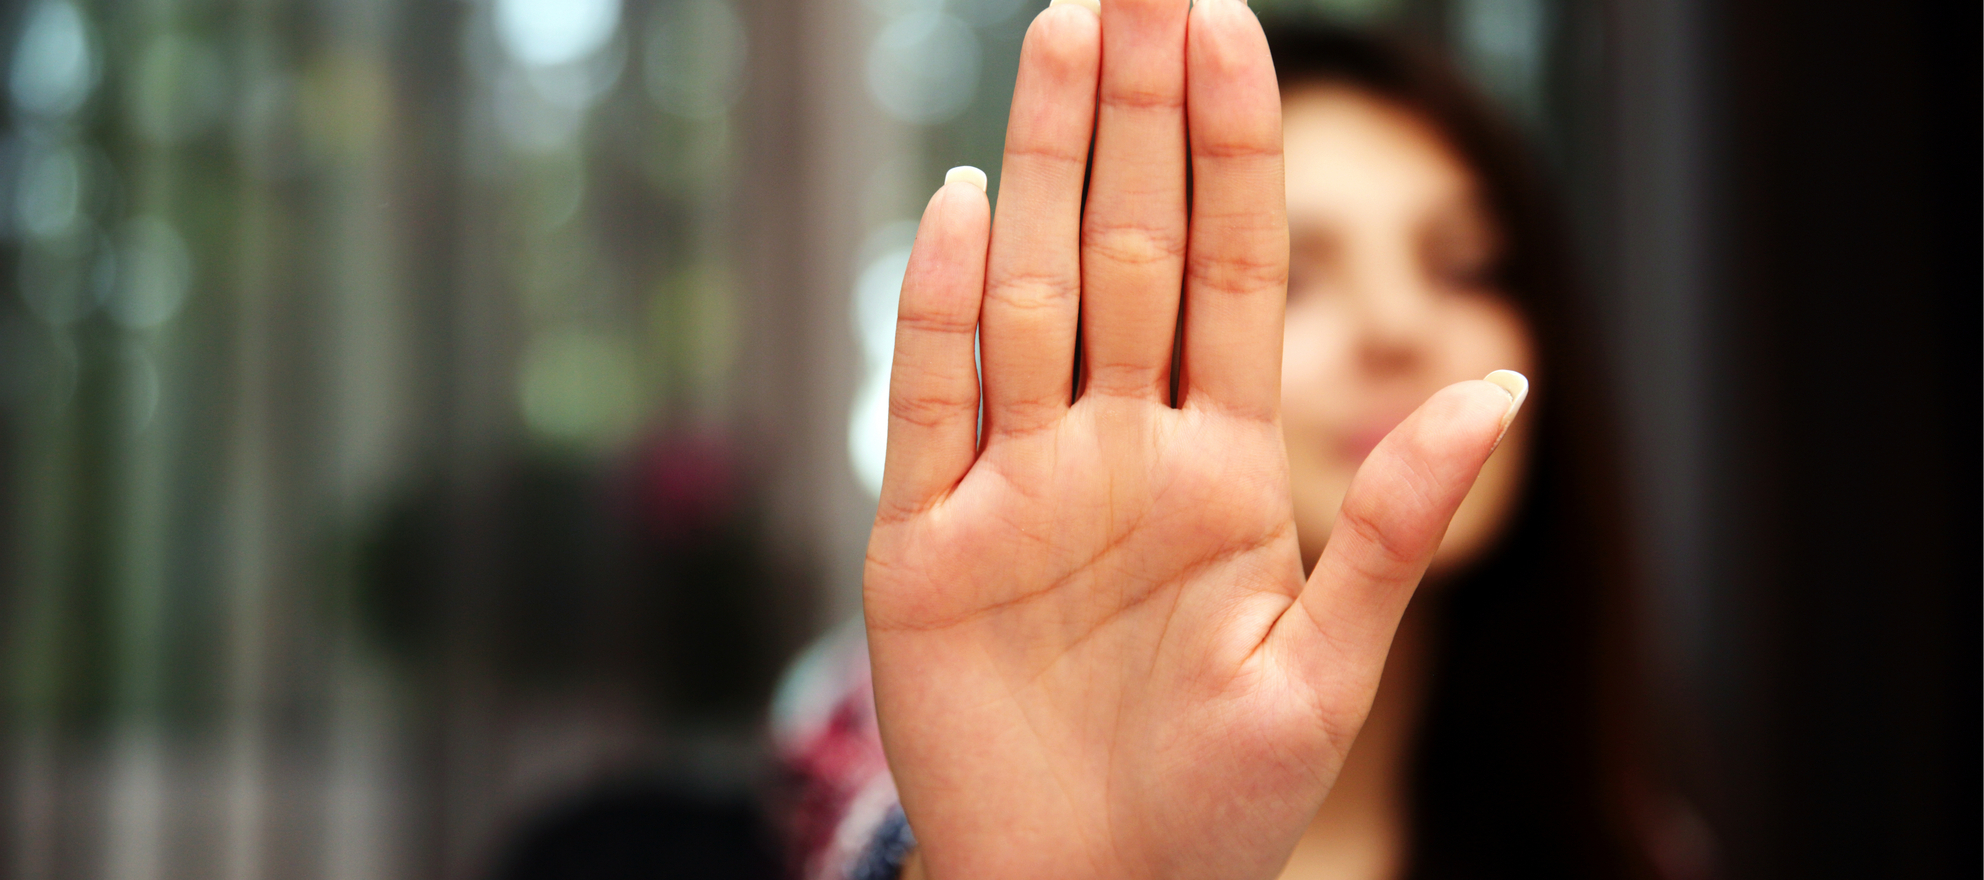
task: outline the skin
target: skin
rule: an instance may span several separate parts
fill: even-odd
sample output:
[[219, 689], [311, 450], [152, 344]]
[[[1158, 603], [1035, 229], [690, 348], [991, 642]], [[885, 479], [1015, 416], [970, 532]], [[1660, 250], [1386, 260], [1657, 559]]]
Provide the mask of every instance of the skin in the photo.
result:
[[[1128, 877], [1265, 878], [1277, 876], [1332, 789], [1371, 706], [1394, 632], [1452, 517], [1507, 426], [1514, 399], [1499, 386], [1470, 378], [1438, 390], [1371, 450], [1347, 488], [1332, 533], [1305, 578], [1282, 422], [1283, 319], [1289, 263], [1279, 96], [1260, 25], [1240, 0], [1111, 0], [1100, 17], [1075, 3], [1049, 7], [1032, 24], [1021, 55], [996, 220], [983, 193], [962, 181], [939, 190], [924, 215], [900, 304], [887, 467], [863, 588], [882, 738], [920, 851], [910, 874], [940, 878]], [[1170, 368], [1182, 304], [1180, 396], [1172, 406]], [[1072, 376], [1079, 323], [1083, 375], [1077, 400]], [[1187, 137], [1194, 190], [1187, 211]]]
[[[1293, 90], [1283, 102], [1291, 251], [1291, 276], [1284, 342], [1282, 407], [1297, 521], [1305, 560], [1315, 561], [1334, 529], [1339, 505], [1370, 448], [1410, 412], [1443, 386], [1497, 369], [1512, 369], [1536, 379], [1534, 343], [1525, 319], [1490, 279], [1501, 246], [1492, 220], [1480, 203], [1474, 174], [1431, 125], [1408, 109], [1350, 87], [1313, 85]], [[1467, 568], [1493, 544], [1516, 499], [1529, 444], [1526, 423], [1517, 422], [1453, 519], [1430, 570], [1434, 579]]]
[[[1292, 267], [1284, 342], [1283, 413], [1296, 518], [1305, 560], [1314, 564], [1335, 526], [1339, 506], [1371, 444], [1414, 406], [1447, 384], [1498, 368], [1512, 368], [1534, 377], [1535, 341], [1514, 305], [1488, 282], [1500, 247], [1493, 224], [1480, 205], [1473, 173], [1422, 118], [1379, 97], [1341, 86], [1309, 85], [1284, 94], [1283, 107]], [[1303, 836], [1282, 875], [1286, 880], [1384, 878], [1400, 874], [1407, 845], [1407, 775], [1429, 667], [1430, 625], [1416, 604], [1410, 608], [1393, 643], [1373, 709], [1326, 803]], [[1472, 566], [1493, 543], [1512, 513], [1528, 455], [1528, 428], [1517, 421], [1457, 511], [1428, 570], [1429, 585]]]

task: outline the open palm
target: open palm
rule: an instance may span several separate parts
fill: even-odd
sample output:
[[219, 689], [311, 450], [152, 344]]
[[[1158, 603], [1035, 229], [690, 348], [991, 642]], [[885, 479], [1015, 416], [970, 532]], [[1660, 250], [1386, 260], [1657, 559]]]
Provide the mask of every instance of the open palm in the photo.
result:
[[1296, 543], [1279, 412], [1279, 370], [1287, 253], [1277, 84], [1260, 25], [1238, 0], [1105, 0], [1102, 15], [1068, 1], [1045, 10], [1028, 32], [1015, 91], [996, 223], [979, 187], [951, 181], [931, 200], [920, 230], [900, 304], [886, 477], [865, 573], [865, 603], [883, 742], [931, 877], [1271, 877], [1330, 789], [1373, 698], [1393, 630], [1449, 519], [1513, 413], [1515, 397], [1488, 381], [1446, 388], [1381, 444], [1357, 476], [1330, 544], [1306, 584]]

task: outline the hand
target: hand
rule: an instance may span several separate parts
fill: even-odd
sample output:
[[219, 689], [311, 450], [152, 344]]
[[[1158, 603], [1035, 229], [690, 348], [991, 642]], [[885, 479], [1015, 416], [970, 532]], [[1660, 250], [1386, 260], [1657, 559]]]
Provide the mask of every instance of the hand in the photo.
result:
[[[1294, 529], [1278, 404], [1287, 251], [1277, 82], [1258, 21], [1236, 0], [1105, 0], [1101, 16], [1071, 1], [1044, 10], [1027, 33], [1015, 89], [996, 222], [979, 187], [947, 182], [925, 212], [901, 298], [885, 482], [865, 572], [865, 603], [882, 737], [929, 878], [1273, 877], [1332, 786], [1373, 698], [1393, 631], [1447, 524], [1519, 403], [1497, 384], [1469, 381], [1442, 390], [1372, 452], [1349, 491], [1336, 532], [1306, 585]], [[1092, 134], [1094, 164], [1082, 210]]]

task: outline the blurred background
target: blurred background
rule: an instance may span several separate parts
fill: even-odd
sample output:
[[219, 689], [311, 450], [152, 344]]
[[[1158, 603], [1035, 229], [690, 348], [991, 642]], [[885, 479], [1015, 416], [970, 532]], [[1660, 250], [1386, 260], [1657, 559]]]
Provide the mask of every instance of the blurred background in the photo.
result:
[[[1040, 0], [8, 0], [0, 5], [0, 878], [473, 878], [526, 875], [532, 848], [635, 813], [696, 841], [777, 859], [757, 805], [768, 783], [765, 713], [780, 671], [810, 639], [852, 617], [879, 466], [892, 308], [917, 213], [950, 165], [996, 168], [1020, 37]], [[1979, 7], [1763, 0], [1255, 0], [1265, 16], [1319, 17], [1408, 33], [1445, 49], [1530, 131], [1568, 199], [1615, 363], [1662, 682], [1697, 799], [1733, 877], [1976, 876], [1979, 826], [1980, 144]], [[760, 876], [737, 864], [681, 876]]]

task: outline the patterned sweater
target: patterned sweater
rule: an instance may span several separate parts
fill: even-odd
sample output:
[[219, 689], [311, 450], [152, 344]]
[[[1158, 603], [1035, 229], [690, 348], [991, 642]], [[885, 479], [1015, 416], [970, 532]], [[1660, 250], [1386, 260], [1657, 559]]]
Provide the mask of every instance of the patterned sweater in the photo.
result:
[[877, 725], [868, 653], [859, 619], [830, 633], [798, 658], [777, 691], [771, 713], [772, 742], [788, 786], [784, 821], [801, 880], [893, 880], [913, 843], [882, 748]]
[[[834, 630], [798, 658], [776, 694], [771, 719], [774, 748], [789, 785], [785, 822], [801, 880], [897, 880], [903, 860], [914, 845], [880, 742], [865, 634], [858, 618]], [[1712, 833], [1690, 806], [1676, 797], [1649, 802], [1635, 826], [1657, 877], [1667, 880], [1705, 880], [1719, 875]]]

